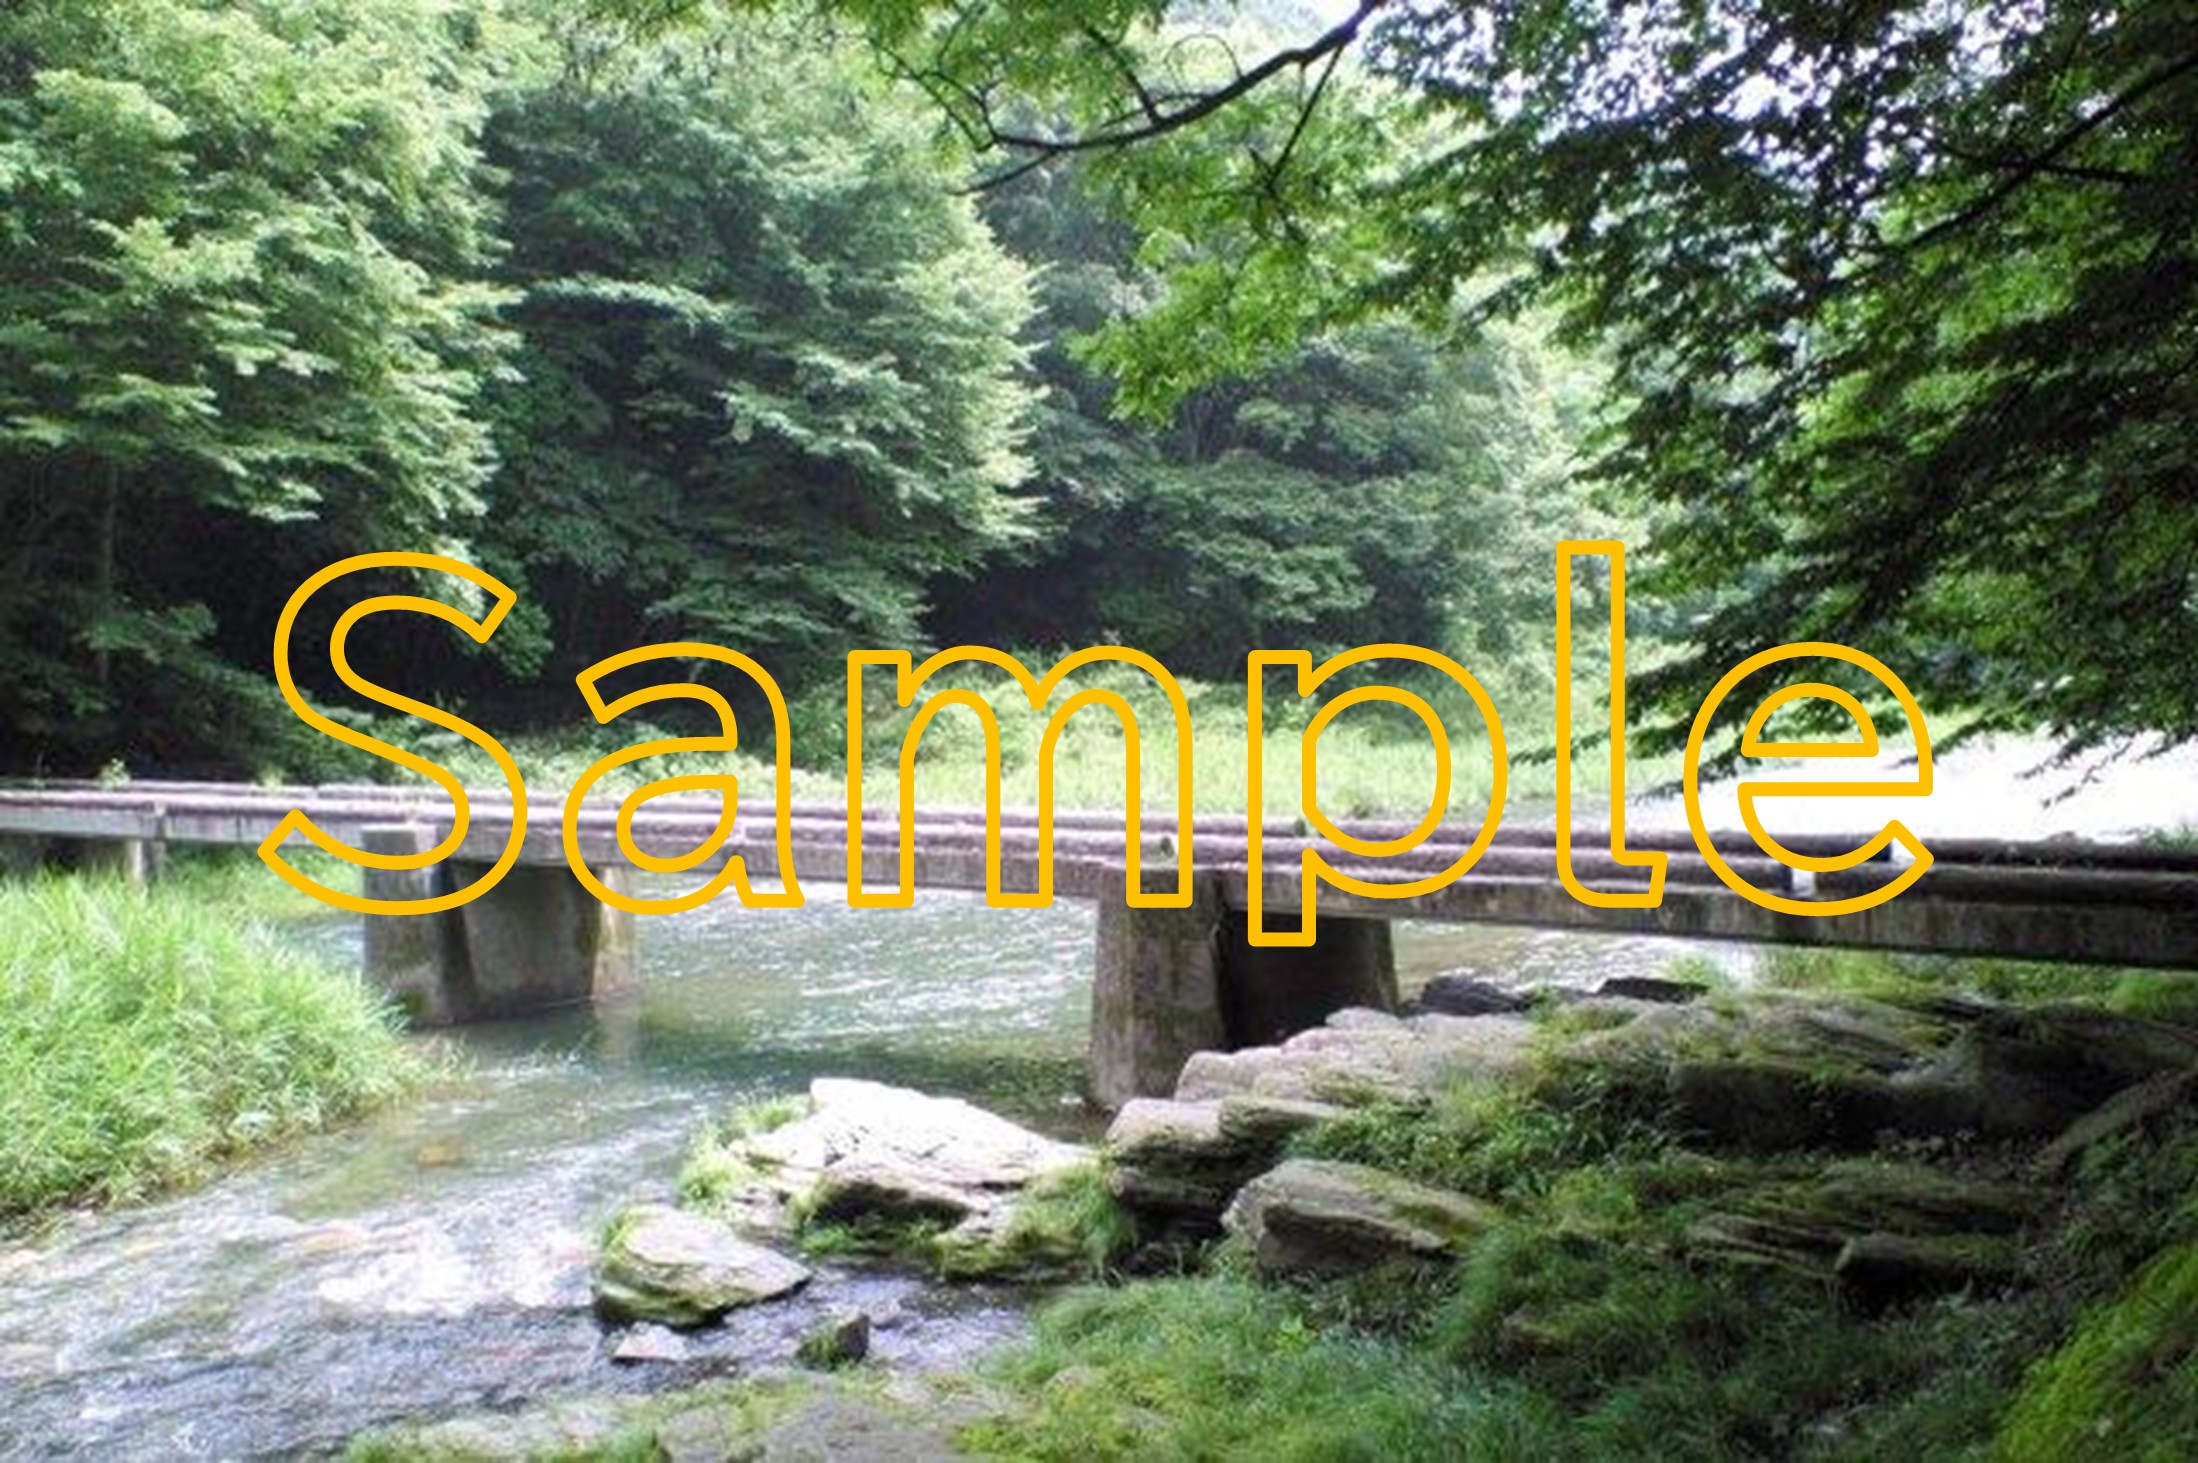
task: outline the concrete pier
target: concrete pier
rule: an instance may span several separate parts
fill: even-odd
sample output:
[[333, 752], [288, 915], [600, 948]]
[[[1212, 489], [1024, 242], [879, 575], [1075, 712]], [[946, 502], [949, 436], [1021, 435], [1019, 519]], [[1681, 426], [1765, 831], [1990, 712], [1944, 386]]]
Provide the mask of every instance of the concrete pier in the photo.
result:
[[1390, 922], [1322, 915], [1315, 944], [1305, 947], [1253, 946], [1247, 938], [1248, 916], [1233, 910], [1224, 920], [1220, 934], [1224, 980], [1223, 1014], [1228, 1049], [1275, 1044], [1319, 1025], [1337, 1011], [1357, 1007], [1394, 1012], [1399, 1002]]
[[1184, 909], [1137, 909], [1126, 905], [1126, 883], [1119, 879], [1098, 898], [1090, 1048], [1090, 1089], [1093, 1100], [1111, 1110], [1134, 1097], [1170, 1093], [1185, 1061], [1196, 1051], [1225, 1046], [1220, 934], [1225, 912], [1218, 883], [1210, 879], [1196, 882], [1193, 905]]
[[[417, 1025], [438, 1026], [518, 1016], [625, 995], [639, 984], [633, 916], [599, 901], [562, 865], [517, 865], [489, 892], [454, 911], [424, 915], [364, 915], [366, 977], [397, 1001]], [[413, 900], [432, 897], [478, 878], [485, 866], [451, 861], [431, 870], [366, 872], [366, 892], [370, 898]], [[413, 824], [362, 829], [359, 846], [373, 853], [416, 852], [431, 846], [434, 834]], [[627, 872], [621, 867], [596, 871], [607, 887], [624, 892]]]
[[1171, 1093], [1184, 1063], [1194, 1052], [1270, 1044], [1320, 1024], [1336, 1011], [1355, 1006], [1394, 1011], [1398, 991], [1389, 924], [1378, 920], [1323, 918], [1316, 945], [1304, 948], [1254, 947], [1246, 937], [1246, 917], [1228, 909], [1216, 880], [1198, 881], [1190, 908], [1138, 909], [1127, 906], [1121, 881], [1099, 894], [1097, 947], [1093, 986], [1090, 1091], [1094, 1101], [1111, 1109], [1137, 1097]]

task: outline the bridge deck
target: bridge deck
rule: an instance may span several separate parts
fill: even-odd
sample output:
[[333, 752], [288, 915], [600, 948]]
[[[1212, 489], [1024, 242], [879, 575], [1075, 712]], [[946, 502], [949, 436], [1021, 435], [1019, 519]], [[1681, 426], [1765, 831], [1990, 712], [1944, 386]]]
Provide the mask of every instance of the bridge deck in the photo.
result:
[[[1605, 910], [1576, 901], [1558, 880], [1553, 826], [1506, 824], [1472, 871], [1441, 891], [1408, 899], [1379, 900], [1322, 888], [1321, 917], [1487, 922], [1740, 940], [2180, 967], [2198, 967], [2198, 852], [2125, 844], [1934, 840], [1935, 865], [1913, 888], [1871, 911], [1828, 918], [1768, 911], [1723, 886], [1685, 829], [1629, 829], [1628, 847], [1669, 855], [1665, 897], [1657, 909]], [[257, 846], [293, 808], [304, 808], [325, 831], [355, 843], [363, 829], [408, 823], [447, 832], [451, 810], [440, 794], [368, 785], [268, 788], [216, 783], [149, 783], [112, 787], [76, 783], [0, 786], [0, 835]], [[1316, 849], [1335, 866], [1376, 882], [1403, 882], [1450, 865], [1478, 830], [1446, 826], [1410, 856], [1372, 861], [1310, 836], [1297, 821], [1265, 820], [1262, 881], [1270, 923], [1288, 928], [1298, 906], [1300, 855]], [[1123, 814], [1062, 810], [1054, 819], [1055, 892], [1059, 897], [1118, 898], [1125, 872]], [[917, 887], [984, 890], [986, 814], [974, 809], [923, 809], [915, 817]], [[1714, 836], [1733, 868], [1758, 887], [1806, 899], [1842, 898], [1880, 885], [1900, 872], [1887, 860], [1810, 880], [1764, 857], [1746, 833]], [[1198, 815], [1188, 833], [1194, 876], [1236, 910], [1249, 902], [1246, 818]], [[795, 869], [804, 881], [843, 884], [850, 874], [844, 806], [798, 802], [789, 812]], [[718, 822], [714, 798], [654, 799], [635, 819], [636, 837], [651, 853], [692, 849]], [[697, 873], [739, 856], [757, 879], [780, 876], [773, 803], [742, 802], [734, 836]], [[1027, 808], [1002, 813], [1002, 880], [1011, 892], [1038, 886], [1038, 816]], [[868, 888], [891, 888], [900, 874], [898, 812], [866, 808], [861, 876]], [[1609, 859], [1605, 828], [1574, 829], [1575, 869], [1592, 888], [1645, 889], [1640, 874]], [[477, 794], [461, 858], [486, 862], [503, 851], [513, 810], [499, 792]], [[1140, 823], [1147, 888], [1172, 888], [1181, 829], [1172, 815], [1149, 812]], [[542, 798], [530, 806], [522, 858], [527, 864], [562, 864], [561, 802]], [[591, 862], [616, 863], [615, 810], [607, 799], [580, 819], [582, 849]], [[1347, 820], [1339, 826], [1356, 838], [1395, 838], [1409, 827], [1393, 820]], [[1797, 852], [1837, 853], [1860, 845], [1861, 837], [1790, 838]]]

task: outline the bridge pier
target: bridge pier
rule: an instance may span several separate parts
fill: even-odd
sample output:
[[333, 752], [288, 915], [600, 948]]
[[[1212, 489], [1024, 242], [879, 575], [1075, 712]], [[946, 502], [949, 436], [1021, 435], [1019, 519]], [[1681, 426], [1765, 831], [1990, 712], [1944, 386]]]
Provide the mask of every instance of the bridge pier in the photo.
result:
[[[1184, 909], [1133, 909], [1126, 904], [1126, 883], [1119, 879], [1100, 891], [1090, 1048], [1090, 1096], [1112, 1109], [1137, 1096], [1168, 1096], [1189, 1056], [1200, 1050], [1230, 1050], [1280, 1041], [1352, 1006], [1394, 1011], [1398, 1000], [1389, 922], [1322, 917], [1315, 945], [1301, 948], [1251, 946], [1243, 913], [1227, 910], [1218, 880], [1196, 880], [1192, 905]], [[1148, 888], [1172, 888], [1173, 871], [1156, 872]]]
[[[1217, 880], [1196, 879], [1193, 905], [1184, 909], [1135, 909], [1126, 904], [1126, 879], [1118, 878], [1100, 892], [1097, 907], [1097, 950], [1094, 970], [1089, 1079], [1092, 1098], [1111, 1110], [1138, 1096], [1169, 1094], [1185, 1061], [1196, 1051], [1226, 1046], [1220, 931], [1226, 914]], [[1161, 888], [1157, 874], [1147, 887]]]
[[92, 838], [31, 836], [0, 839], [0, 871], [24, 873], [48, 868], [90, 873], [117, 873], [130, 883], [141, 886], [158, 879], [165, 862], [166, 844], [158, 840], [137, 838]]
[[1274, 1044], [1319, 1025], [1337, 1011], [1358, 1006], [1393, 1013], [1399, 1001], [1390, 922], [1321, 915], [1314, 945], [1302, 947], [1253, 946], [1248, 939], [1248, 918], [1242, 911], [1231, 911], [1220, 932], [1224, 978], [1224, 1017], [1230, 1049]]
[[[453, 911], [411, 916], [365, 915], [364, 965], [367, 978], [397, 1001], [417, 1025], [438, 1026], [519, 1016], [624, 995], [638, 984], [633, 915], [599, 901], [562, 865], [515, 865], [491, 891]], [[479, 876], [484, 867], [452, 860], [434, 868], [410, 871], [367, 870], [365, 889], [371, 899], [421, 899], [459, 887]], [[362, 829], [358, 846], [372, 853], [417, 852], [432, 845], [434, 834], [413, 824]], [[624, 892], [627, 871], [620, 865], [595, 871], [608, 887]]]

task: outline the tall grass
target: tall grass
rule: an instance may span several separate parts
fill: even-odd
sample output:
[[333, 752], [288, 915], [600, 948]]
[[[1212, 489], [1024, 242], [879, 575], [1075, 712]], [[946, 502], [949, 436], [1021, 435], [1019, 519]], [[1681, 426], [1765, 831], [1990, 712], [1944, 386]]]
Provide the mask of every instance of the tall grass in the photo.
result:
[[2011, 1002], [2067, 1001], [2098, 1005], [2125, 1015], [2198, 1026], [2198, 971], [2137, 969], [2062, 963], [1780, 945], [1760, 953], [1755, 963], [1756, 983], [1764, 988], [1862, 996], [1899, 1001], [1965, 993]]
[[[999, 732], [1003, 801], [1014, 808], [1038, 804], [1043, 734], [1052, 713], [1076, 692], [1100, 688], [1123, 696], [1136, 714], [1140, 739], [1140, 802], [1151, 811], [1173, 811], [1178, 787], [1178, 739], [1169, 703], [1143, 674], [1117, 667], [1089, 667], [1066, 681], [1041, 711], [1002, 672], [959, 666], [925, 684], [924, 698], [952, 688], [974, 691], [990, 708]], [[1320, 806], [1335, 816], [1422, 816], [1435, 787], [1435, 752], [1417, 717], [1393, 706], [1371, 705], [1348, 709], [1318, 739]], [[1246, 812], [1253, 739], [1243, 684], [1184, 682], [1192, 737], [1192, 804], [1198, 812]], [[1113, 809], [1125, 805], [1126, 741], [1120, 722], [1105, 708], [1091, 706], [1067, 723], [1054, 759], [1055, 797], [1062, 808]], [[682, 722], [678, 733], [631, 720], [599, 729], [576, 720], [570, 734], [504, 739], [536, 799], [559, 798], [598, 757], [645, 740], [707, 730]], [[915, 779], [918, 806], [979, 806], [985, 799], [985, 736], [975, 712], [952, 706], [933, 719], [917, 748]], [[1305, 729], [1315, 709], [1334, 693], [1299, 703], [1283, 675], [1269, 676], [1267, 714], [1257, 736], [1263, 765], [1261, 810], [1278, 817], [1300, 812]], [[1477, 822], [1486, 811], [1494, 777], [1489, 742], [1481, 716], [1463, 692], [1438, 679], [1411, 682], [1442, 716], [1452, 738], [1451, 821]], [[1544, 751], [1550, 741], [1552, 693], [1544, 684], [1490, 685], [1506, 730], [1510, 802], [1548, 798], [1555, 782]], [[843, 699], [796, 706], [794, 797], [838, 802], [845, 797], [846, 731]], [[730, 771], [739, 777], [744, 797], [768, 797], [775, 775], [764, 729], [743, 722], [740, 753], [655, 758], [606, 777], [600, 797], [661, 776]], [[863, 793], [871, 807], [892, 808], [899, 798], [902, 741], [916, 714], [875, 701], [865, 720]], [[442, 763], [471, 783], [494, 786], [502, 780], [488, 756], [459, 738], [385, 725], [376, 731]], [[1601, 752], [1583, 761], [1583, 796], [1600, 787]], [[1661, 763], [1635, 770], [1643, 787], [1665, 773]], [[1050, 657], [1025, 656], [1026, 665], [1042, 668]]]
[[979, 1456], [1035, 1460], [1114, 1458], [1329, 1460], [1391, 1460], [1554, 1457], [1563, 1454], [1563, 1415], [1529, 1392], [1467, 1375], [1406, 1341], [1327, 1328], [1308, 1318], [1299, 1297], [1227, 1275], [1140, 1282], [1122, 1289], [1079, 1291], [1041, 1315], [1034, 1338], [995, 1364], [1000, 1381], [1040, 1402], [979, 1425], [958, 1441]]
[[421, 1063], [401, 1044], [393, 1011], [354, 980], [286, 948], [233, 908], [182, 887], [140, 889], [116, 880], [53, 877], [0, 887], [0, 1224], [72, 1203], [124, 1201], [201, 1177], [222, 1160], [259, 1145], [319, 1127], [393, 1097], [418, 1078]]

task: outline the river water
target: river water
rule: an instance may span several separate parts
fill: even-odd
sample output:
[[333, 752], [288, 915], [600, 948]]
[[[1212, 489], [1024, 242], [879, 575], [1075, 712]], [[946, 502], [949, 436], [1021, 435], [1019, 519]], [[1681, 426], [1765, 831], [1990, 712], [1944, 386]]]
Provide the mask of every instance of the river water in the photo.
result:
[[[1047, 911], [990, 910], [977, 895], [927, 894], [913, 910], [852, 911], [835, 890], [816, 888], [801, 911], [749, 911], [731, 900], [643, 925], [644, 988], [629, 1005], [458, 1032], [459, 1075], [392, 1113], [291, 1147], [198, 1191], [150, 1206], [84, 1218], [0, 1256], [0, 1458], [166, 1459], [296, 1455], [333, 1451], [359, 1429], [570, 1392], [656, 1388], [787, 1360], [801, 1335], [828, 1313], [858, 1307], [880, 1318], [873, 1353], [888, 1365], [951, 1367], [1019, 1330], [1034, 1297], [1001, 1288], [943, 1288], [882, 1270], [825, 1266], [809, 1290], [697, 1336], [689, 1363], [632, 1368], [610, 1362], [610, 1337], [588, 1311], [587, 1271], [599, 1226], [627, 1201], [667, 1195], [696, 1127], [732, 1102], [801, 1090], [814, 1075], [857, 1075], [968, 1097], [1063, 1136], [1090, 1137], [1095, 1121], [1076, 1099], [1088, 1016], [1093, 908], [1068, 900]], [[1401, 925], [1397, 942], [1406, 986], [1449, 967], [1557, 979], [1652, 971], [1682, 947], [1669, 942], [1502, 929]], [[294, 935], [356, 968], [357, 921], [333, 916], [294, 927]]]

